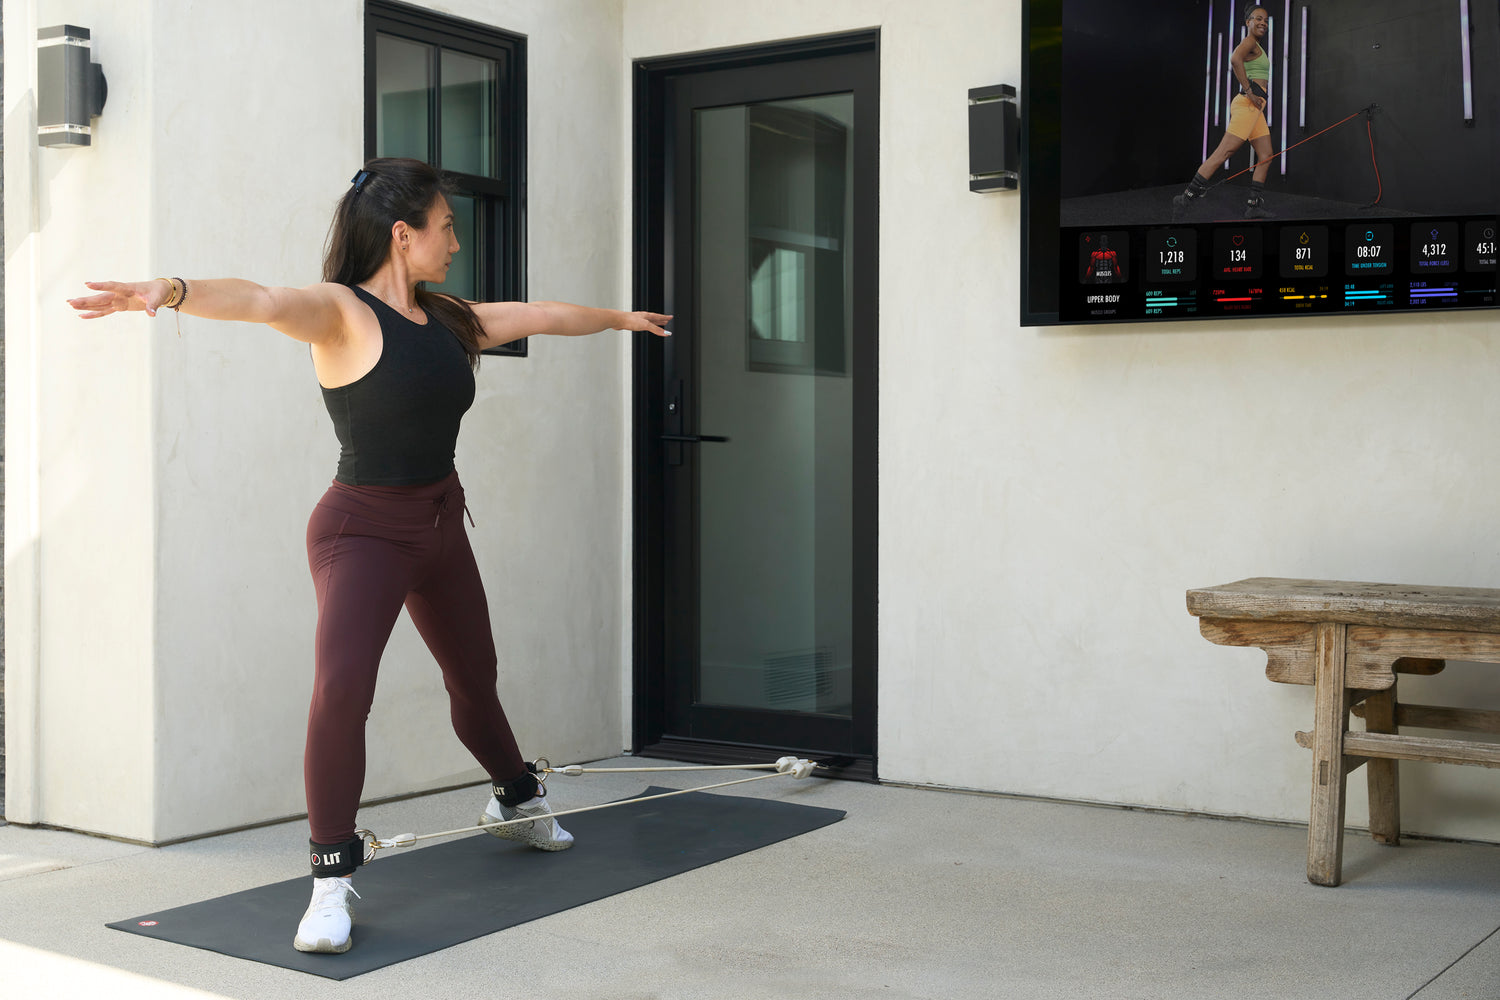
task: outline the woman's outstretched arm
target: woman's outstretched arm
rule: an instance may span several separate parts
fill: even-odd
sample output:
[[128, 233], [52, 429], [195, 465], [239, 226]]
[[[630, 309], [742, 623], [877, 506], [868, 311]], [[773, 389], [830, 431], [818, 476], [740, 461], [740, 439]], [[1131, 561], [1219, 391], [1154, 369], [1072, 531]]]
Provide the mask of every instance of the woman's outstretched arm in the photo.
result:
[[67, 300], [82, 319], [95, 319], [121, 312], [144, 311], [151, 316], [168, 303], [187, 314], [211, 319], [263, 323], [294, 339], [311, 344], [327, 344], [343, 338], [347, 328], [345, 318], [351, 303], [358, 302], [345, 286], [321, 283], [303, 288], [269, 287], [241, 279], [191, 279], [182, 282], [181, 288], [168, 278], [139, 282], [85, 282], [95, 294]]
[[613, 329], [650, 332], [658, 336], [671, 336], [664, 328], [672, 316], [645, 311], [633, 312], [587, 307], [558, 302], [494, 302], [471, 304], [485, 332], [483, 348], [493, 347], [536, 335], [581, 336]]

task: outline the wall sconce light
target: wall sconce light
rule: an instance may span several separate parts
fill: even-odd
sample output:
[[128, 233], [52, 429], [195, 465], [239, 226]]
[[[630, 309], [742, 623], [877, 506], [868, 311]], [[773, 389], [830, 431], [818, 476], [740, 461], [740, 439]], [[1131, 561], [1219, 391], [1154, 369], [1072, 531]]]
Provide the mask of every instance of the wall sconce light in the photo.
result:
[[37, 103], [38, 141], [41, 146], [91, 146], [91, 120], [101, 113], [108, 92], [102, 68], [91, 60], [91, 42], [89, 29], [70, 25], [61, 25], [39, 29], [37, 36]]
[[969, 156], [970, 190], [976, 192], [1017, 189], [1019, 182], [1019, 120], [1016, 88], [1003, 84], [969, 90]]

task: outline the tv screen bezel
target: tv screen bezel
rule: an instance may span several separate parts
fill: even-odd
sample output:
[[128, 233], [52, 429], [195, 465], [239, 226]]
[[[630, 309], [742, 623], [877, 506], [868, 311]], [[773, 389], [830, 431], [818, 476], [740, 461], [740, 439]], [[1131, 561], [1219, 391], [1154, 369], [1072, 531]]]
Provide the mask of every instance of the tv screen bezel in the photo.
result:
[[[1019, 322], [1022, 327], [1087, 326], [1250, 319], [1273, 320], [1291, 318], [1356, 316], [1365, 321], [1388, 316], [1409, 322], [1413, 316], [1456, 311], [1492, 311], [1500, 308], [1500, 301], [1426, 308], [1398, 302], [1372, 310], [1266, 311], [1226, 314], [1203, 311], [1194, 314], [1061, 319], [1065, 280], [1061, 241], [1062, 94], [1064, 0], [1024, 0], [1022, 7], [1022, 84], [1020, 90], [1020, 269]], [[1402, 222], [1400, 214], [1369, 219], [1376, 222]], [[1413, 277], [1407, 269], [1392, 273], [1397, 283]], [[1350, 218], [1319, 220], [1333, 226], [1349, 222]], [[1341, 279], [1330, 273], [1330, 283]]]

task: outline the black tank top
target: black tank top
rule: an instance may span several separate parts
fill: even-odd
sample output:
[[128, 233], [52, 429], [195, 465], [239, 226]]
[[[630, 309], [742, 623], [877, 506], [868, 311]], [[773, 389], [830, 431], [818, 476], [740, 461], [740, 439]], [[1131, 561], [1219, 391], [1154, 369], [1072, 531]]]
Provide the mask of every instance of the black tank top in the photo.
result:
[[336, 480], [351, 485], [417, 485], [435, 482], [453, 472], [456, 441], [462, 417], [475, 399], [475, 381], [463, 346], [456, 335], [429, 313], [427, 325], [416, 324], [367, 291], [354, 287], [354, 293], [376, 313], [383, 339], [382, 352], [374, 368], [357, 381], [338, 388], [321, 389], [341, 447]]

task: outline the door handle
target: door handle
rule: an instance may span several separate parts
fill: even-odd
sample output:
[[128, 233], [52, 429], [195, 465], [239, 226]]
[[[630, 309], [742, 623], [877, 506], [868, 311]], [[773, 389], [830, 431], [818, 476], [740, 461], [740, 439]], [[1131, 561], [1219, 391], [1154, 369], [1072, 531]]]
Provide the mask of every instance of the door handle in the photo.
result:
[[730, 438], [722, 436], [662, 434], [659, 439], [663, 441], [685, 443], [722, 442], [728, 442]]

